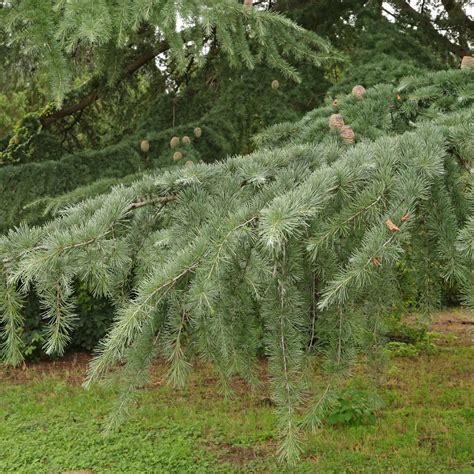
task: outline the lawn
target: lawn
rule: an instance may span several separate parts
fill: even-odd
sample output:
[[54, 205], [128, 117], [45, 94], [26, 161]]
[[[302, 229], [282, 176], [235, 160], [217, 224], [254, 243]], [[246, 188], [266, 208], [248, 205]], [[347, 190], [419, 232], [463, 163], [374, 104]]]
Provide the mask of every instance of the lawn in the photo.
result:
[[[473, 377], [474, 355], [467, 331], [470, 326], [460, 324], [469, 317], [460, 311], [440, 314], [435, 320], [435, 330], [457, 332], [457, 340], [446, 340], [438, 354], [411, 358], [394, 358], [387, 364], [380, 393], [385, 405], [377, 415], [376, 424], [355, 426], [327, 426], [306, 439], [303, 459], [295, 469], [288, 469], [278, 464], [275, 452], [275, 419], [270, 401], [264, 392], [252, 393], [237, 381], [235, 398], [224, 400], [216, 390], [216, 378], [203, 366], [194, 377], [187, 389], [175, 390], [165, 386], [159, 367], [155, 370], [150, 384], [139, 393], [137, 407], [117, 433], [105, 437], [101, 431], [116, 394], [113, 387], [95, 387], [87, 392], [80, 385], [88, 357], [80, 354], [72, 354], [64, 361], [33, 364], [14, 370], [0, 370], [0, 472], [40, 473], [73, 470], [90, 470], [95, 473], [106, 472], [138, 473], [143, 472], [310, 472], [314, 473], [373, 472], [419, 473], [474, 472], [474, 382]], [[364, 386], [365, 374], [361, 369], [350, 383], [355, 387]]]

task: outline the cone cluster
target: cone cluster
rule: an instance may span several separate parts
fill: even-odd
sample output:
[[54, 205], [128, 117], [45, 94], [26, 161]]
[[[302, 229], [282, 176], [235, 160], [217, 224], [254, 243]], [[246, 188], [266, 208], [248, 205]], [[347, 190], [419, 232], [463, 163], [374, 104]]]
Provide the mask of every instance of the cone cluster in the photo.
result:
[[343, 118], [341, 114], [332, 114], [329, 119], [329, 127], [333, 129], [338, 129], [341, 137], [345, 142], [349, 144], [353, 144], [355, 140], [355, 134], [353, 130], [350, 125], [346, 125]]
[[[175, 149], [181, 144], [185, 146], [189, 146], [193, 143], [191, 137], [186, 135], [181, 138], [177, 136], [173, 136], [170, 141], [170, 148]], [[180, 161], [183, 157], [183, 153], [178, 150], [174, 152], [172, 157], [173, 161]], [[194, 137], [198, 139], [202, 136], [202, 129], [199, 127], [195, 127], [193, 131]], [[193, 161], [187, 161], [186, 164]]]
[[[344, 119], [341, 114], [335, 113], [329, 117], [329, 127], [333, 129], [338, 129], [341, 137], [345, 143], [349, 144], [353, 144], [355, 141], [355, 134], [351, 126], [345, 123]], [[363, 98], [367, 90], [361, 85], [355, 85], [352, 89], [352, 95], [358, 98]], [[332, 103], [332, 107], [338, 107], [338, 100], [334, 99]]]

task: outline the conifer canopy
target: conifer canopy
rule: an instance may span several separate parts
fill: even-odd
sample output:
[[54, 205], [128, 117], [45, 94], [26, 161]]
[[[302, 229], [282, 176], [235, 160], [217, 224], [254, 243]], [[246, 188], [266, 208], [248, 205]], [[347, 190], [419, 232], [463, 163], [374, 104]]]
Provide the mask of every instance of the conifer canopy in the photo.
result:
[[[293, 462], [299, 456], [303, 427], [317, 428], [331, 384], [321, 397], [309, 382], [314, 362], [324, 360], [323, 365], [335, 378], [348, 374], [358, 353], [377, 358], [385, 319], [400, 298], [398, 284], [402, 266], [409, 263], [420, 300], [428, 309], [436, 305], [444, 288], [448, 287], [468, 304], [473, 304], [474, 235], [472, 175], [474, 156], [474, 71], [465, 69], [407, 78], [397, 86], [384, 85], [368, 88], [361, 98], [348, 94], [337, 98], [336, 111], [353, 131], [355, 143], [345, 141], [338, 128], [330, 128], [329, 119], [336, 109], [330, 103], [309, 113], [301, 121], [276, 125], [256, 137], [257, 151], [211, 164], [197, 164], [156, 171], [131, 184], [116, 186], [112, 191], [64, 208], [58, 218], [38, 227], [19, 226], [0, 239], [0, 291], [2, 358], [13, 365], [22, 362], [20, 330], [24, 322], [21, 310], [26, 295], [33, 290], [43, 303], [46, 334], [45, 350], [51, 354], [63, 354], [75, 324], [74, 282], [81, 281], [96, 295], [108, 297], [116, 307], [116, 317], [90, 366], [87, 385], [99, 380], [120, 367], [124, 389], [113, 423], [122, 417], [135, 388], [144, 383], [149, 365], [157, 359], [168, 365], [168, 383], [181, 387], [199, 357], [214, 365], [225, 393], [230, 392], [232, 376], [240, 375], [252, 386], [259, 384], [258, 357], [263, 353], [268, 357], [273, 397], [278, 413], [281, 457]], [[60, 39], [72, 49], [79, 40], [97, 41], [94, 28], [77, 33], [61, 15]], [[117, 45], [145, 17], [154, 18], [152, 11], [137, 10], [134, 23], [104, 25]], [[235, 6], [236, 16], [249, 15], [258, 25], [264, 18]], [[197, 2], [185, 15], [195, 14], [207, 2]], [[79, 4], [67, 1], [61, 8]]]
[[[200, 66], [205, 65], [212, 42], [217, 41], [221, 53], [233, 67], [245, 66], [252, 69], [261, 63], [273, 68], [292, 80], [299, 81], [299, 73], [288, 59], [298, 59], [320, 64], [321, 60], [334, 56], [329, 50], [328, 43], [315, 34], [305, 30], [284, 16], [255, 8], [247, 8], [237, 0], [189, 0], [177, 2], [173, 0], [26, 0], [0, 1], [0, 40], [4, 39], [15, 59], [5, 62], [3, 74], [18, 73], [18, 67], [22, 68], [21, 74], [44, 74], [49, 80], [51, 93], [54, 97], [57, 108], [61, 106], [66, 94], [72, 91], [81, 97], [80, 101], [58, 112], [52, 112], [49, 120], [72, 113], [97, 100], [101, 88], [112, 86], [159, 56], [173, 64], [177, 71], [184, 72], [191, 61]], [[80, 94], [83, 88], [87, 94]]]

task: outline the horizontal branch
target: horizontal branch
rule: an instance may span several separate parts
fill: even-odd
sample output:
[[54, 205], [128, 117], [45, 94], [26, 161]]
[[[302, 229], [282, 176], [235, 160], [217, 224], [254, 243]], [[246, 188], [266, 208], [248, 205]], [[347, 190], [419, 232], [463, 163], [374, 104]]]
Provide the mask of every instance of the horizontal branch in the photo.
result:
[[[56, 121], [67, 116], [69, 116], [86, 108], [98, 100], [102, 92], [103, 92], [101, 84], [106, 82], [104, 78], [92, 80], [88, 88], [92, 88], [92, 90], [83, 98], [77, 102], [66, 106], [61, 109], [41, 118], [42, 127], [47, 127]], [[143, 66], [155, 58], [155, 57], [169, 49], [169, 44], [163, 40], [156, 49], [147, 52], [143, 54], [126, 66], [118, 81], [123, 80], [134, 73]]]
[[465, 13], [459, 0], [440, 0], [449, 17], [452, 23], [458, 24], [464, 26], [473, 34], [474, 32], [474, 21]]
[[[128, 206], [126, 210], [126, 214], [137, 209], [139, 209], [149, 205], [160, 203], [164, 204], [175, 201], [178, 198], [174, 195], [167, 195], [145, 201], [137, 201], [132, 203]], [[87, 240], [68, 245], [59, 249], [57, 253], [61, 253], [65, 251], [93, 244], [95, 242], [100, 238], [110, 233], [110, 230], [105, 233], [97, 237], [94, 237]], [[25, 252], [46, 251], [51, 249], [43, 245], [39, 245], [30, 249]], [[3, 258], [2, 262], [5, 264], [12, 262], [15, 258], [13, 257]]]
[[391, 0], [390, 3], [398, 9], [403, 14], [409, 17], [416, 23], [427, 31], [436, 36], [438, 40], [444, 44], [447, 50], [459, 57], [469, 54], [469, 50], [457, 44], [452, 42], [445, 36], [439, 32], [433, 24], [430, 18], [424, 14], [419, 12], [409, 4], [411, 3], [404, 0]]
[[139, 201], [132, 203], [128, 206], [127, 211], [131, 211], [148, 205], [159, 203], [166, 203], [171, 202], [176, 200], [178, 198], [174, 195], [170, 195], [168, 196], [164, 196], [153, 199], [146, 201]]

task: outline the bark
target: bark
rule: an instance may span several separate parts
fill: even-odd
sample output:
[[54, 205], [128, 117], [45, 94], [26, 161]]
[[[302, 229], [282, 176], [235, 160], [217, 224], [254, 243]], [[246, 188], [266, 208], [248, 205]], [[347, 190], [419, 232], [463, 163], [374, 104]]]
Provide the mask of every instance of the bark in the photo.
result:
[[465, 28], [471, 32], [471, 35], [474, 34], [474, 22], [464, 11], [461, 5], [458, 1], [454, 0], [441, 0], [442, 4], [448, 15], [452, 23]]
[[455, 0], [440, 0], [448, 16], [448, 23], [459, 36], [459, 43], [465, 48], [467, 52], [470, 50], [469, 44], [474, 42], [474, 21], [464, 11], [459, 1]]
[[406, 0], [391, 0], [390, 3], [400, 11], [400, 12], [408, 17], [416, 24], [426, 32], [437, 39], [448, 51], [459, 57], [469, 54], [470, 50], [458, 44], [452, 42], [445, 36], [440, 33], [433, 24], [429, 17], [419, 12], [414, 8]]

